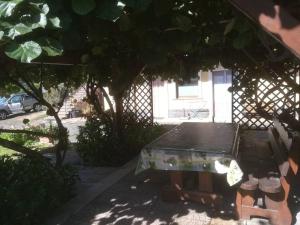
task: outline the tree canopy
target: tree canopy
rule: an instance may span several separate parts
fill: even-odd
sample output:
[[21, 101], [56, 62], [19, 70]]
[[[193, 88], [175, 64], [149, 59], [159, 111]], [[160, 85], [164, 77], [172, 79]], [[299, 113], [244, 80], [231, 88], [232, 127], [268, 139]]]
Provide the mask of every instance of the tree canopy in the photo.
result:
[[[178, 0], [97, 0], [31, 0], [8, 0], [0, 2], [0, 45], [2, 66], [10, 71], [8, 58], [14, 59], [20, 62], [31, 62], [32, 60], [47, 61], [43, 56], [54, 56], [76, 52], [73, 57], [80, 56], [81, 66], [76, 69], [77, 77], [83, 77], [87, 81], [92, 81], [92, 86], [109, 87], [110, 93], [117, 101], [121, 99], [136, 77], [141, 73], [154, 77], [159, 76], [165, 79], [173, 79], [182, 80], [196, 75], [196, 71], [213, 68], [220, 63], [225, 67], [246, 74], [236, 87], [241, 88], [246, 88], [244, 98], [252, 99], [255, 91], [255, 82], [262, 78], [274, 80], [274, 73], [281, 76], [300, 65], [286, 49], [266, 34], [261, 29], [238, 12], [225, 0], [196, 1]], [[296, 93], [299, 85], [293, 83]]]

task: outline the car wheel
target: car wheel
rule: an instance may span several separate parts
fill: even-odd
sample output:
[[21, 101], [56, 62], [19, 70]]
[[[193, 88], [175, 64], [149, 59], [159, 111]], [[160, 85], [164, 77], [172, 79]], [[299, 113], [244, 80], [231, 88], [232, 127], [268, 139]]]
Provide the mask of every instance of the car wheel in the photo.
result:
[[7, 119], [8, 113], [5, 111], [0, 111], [0, 120], [4, 120]]
[[37, 112], [42, 111], [42, 105], [39, 104], [35, 104], [33, 107], [34, 111]]

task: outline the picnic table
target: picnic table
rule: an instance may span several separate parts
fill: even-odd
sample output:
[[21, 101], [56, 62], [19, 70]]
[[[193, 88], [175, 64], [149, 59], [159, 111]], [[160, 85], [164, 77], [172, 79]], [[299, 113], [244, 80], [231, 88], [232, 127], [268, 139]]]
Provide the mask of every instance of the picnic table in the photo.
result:
[[[141, 152], [136, 170], [136, 173], [149, 169], [162, 170], [169, 170], [171, 185], [163, 190], [163, 196], [167, 199], [187, 199], [198, 200], [204, 203], [219, 203], [222, 196], [217, 196], [213, 191], [213, 186], [212, 173], [226, 174], [229, 185], [233, 185], [239, 182], [242, 178], [243, 174], [236, 160], [238, 152], [239, 138], [239, 127], [237, 124], [219, 123], [207, 123], [187, 122], [179, 125], [174, 128], [143, 148]], [[183, 185], [183, 171], [198, 171], [198, 191], [185, 191]]]

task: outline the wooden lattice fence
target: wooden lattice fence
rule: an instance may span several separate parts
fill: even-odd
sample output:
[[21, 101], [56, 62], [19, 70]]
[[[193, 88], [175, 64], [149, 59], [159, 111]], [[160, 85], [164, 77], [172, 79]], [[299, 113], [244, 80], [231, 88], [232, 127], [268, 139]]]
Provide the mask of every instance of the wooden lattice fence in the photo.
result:
[[[262, 106], [267, 114], [272, 116], [283, 108], [290, 107], [295, 104], [296, 97], [291, 88], [285, 85], [281, 85], [277, 82], [275, 83], [271, 81], [260, 79], [258, 83], [257, 91], [256, 96], [256, 101], [261, 103]], [[243, 89], [238, 91], [233, 88], [232, 99], [232, 121], [241, 125], [245, 128], [252, 129], [266, 129], [274, 124], [271, 120], [266, 119], [260, 115], [257, 111], [256, 105], [251, 100], [246, 98], [243, 95]], [[234, 73], [233, 76], [233, 87], [238, 84], [241, 75]]]
[[135, 81], [134, 83], [128, 91], [126, 96], [123, 101], [124, 112], [128, 115], [132, 117], [136, 120], [142, 122], [146, 124], [153, 124], [153, 104], [152, 85], [152, 80], [143, 75], [140, 75]]

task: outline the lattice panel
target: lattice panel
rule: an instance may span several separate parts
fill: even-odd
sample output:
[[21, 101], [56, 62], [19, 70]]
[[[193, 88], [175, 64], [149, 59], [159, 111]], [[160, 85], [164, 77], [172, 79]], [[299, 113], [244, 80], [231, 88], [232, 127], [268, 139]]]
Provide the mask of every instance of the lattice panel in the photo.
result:
[[[257, 97], [257, 101], [261, 103], [263, 107], [267, 114], [273, 116], [275, 112], [283, 108], [290, 107], [295, 101], [295, 95], [291, 91], [291, 89], [283, 85], [276, 85], [266, 80], [260, 79], [258, 83], [258, 87], [256, 95]], [[233, 91], [232, 98], [232, 121], [241, 125], [245, 128], [252, 129], [266, 129], [273, 125], [272, 120], [267, 120], [257, 113], [256, 105], [249, 100], [243, 97], [243, 90], [238, 91]], [[237, 74], [233, 74], [233, 86], [238, 84], [239, 75]]]
[[153, 104], [152, 85], [152, 81], [144, 76], [140, 75], [136, 80], [128, 92], [126, 98], [124, 98], [123, 102], [124, 112], [128, 113], [134, 119], [138, 121], [147, 123], [148, 124], [152, 124], [153, 122]]

